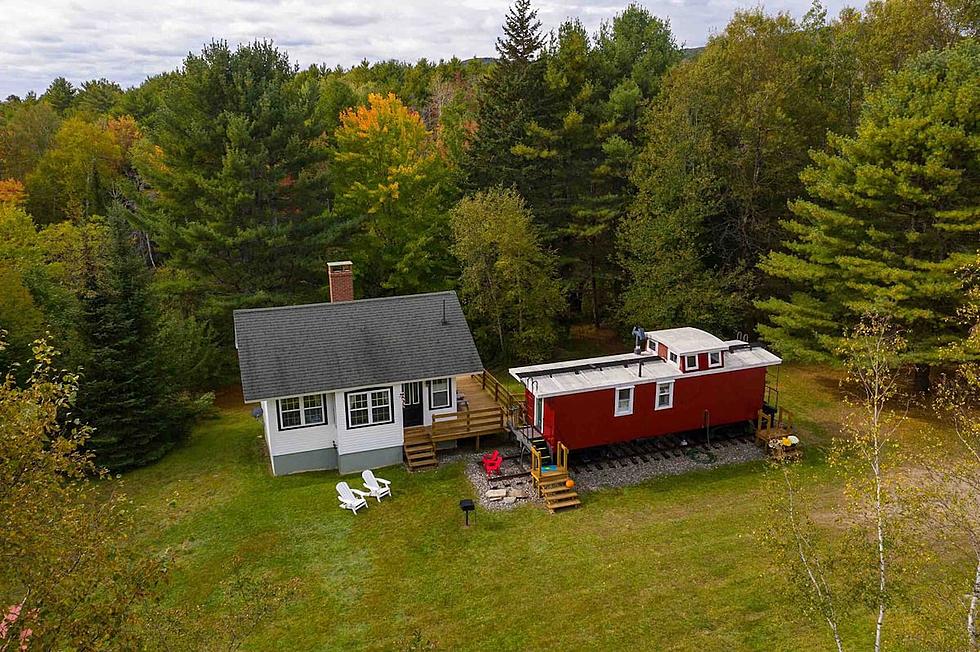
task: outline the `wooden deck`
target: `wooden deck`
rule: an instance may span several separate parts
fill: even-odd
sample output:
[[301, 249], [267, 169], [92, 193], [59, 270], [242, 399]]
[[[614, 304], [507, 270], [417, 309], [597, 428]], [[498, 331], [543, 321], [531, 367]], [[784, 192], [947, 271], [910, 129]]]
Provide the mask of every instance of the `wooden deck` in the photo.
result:
[[435, 445], [440, 442], [455, 441], [463, 439], [474, 438], [479, 449], [480, 437], [505, 432], [513, 421], [520, 418], [519, 406], [523, 399], [508, 392], [488, 371], [481, 374], [455, 377], [455, 384], [457, 395], [457, 412], [432, 415], [432, 425], [404, 428], [404, 440], [405, 458], [410, 470], [435, 467]]

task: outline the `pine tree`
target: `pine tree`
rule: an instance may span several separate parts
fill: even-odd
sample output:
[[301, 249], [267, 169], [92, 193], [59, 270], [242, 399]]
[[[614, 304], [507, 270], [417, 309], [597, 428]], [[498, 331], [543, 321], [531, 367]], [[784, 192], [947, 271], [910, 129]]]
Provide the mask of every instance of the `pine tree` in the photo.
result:
[[132, 245], [129, 229], [121, 218], [111, 219], [109, 242], [104, 244], [106, 251], [104, 264], [100, 264], [95, 243], [87, 243], [84, 277], [85, 287], [80, 299], [81, 311], [78, 333], [84, 352], [77, 406], [84, 422], [94, 427], [94, 432], [88, 443], [99, 464], [114, 470], [143, 465], [160, 457], [183, 433], [183, 425], [179, 414], [171, 412], [160, 377], [152, 343], [151, 323], [152, 317], [148, 300], [147, 275], [142, 260]]
[[41, 99], [45, 101], [60, 114], [63, 114], [71, 108], [77, 95], [77, 89], [64, 76], [55, 78], [41, 97]]
[[212, 319], [227, 343], [231, 341], [231, 308], [290, 303], [323, 298], [323, 262], [328, 236], [330, 195], [326, 174], [328, 153], [317, 105], [319, 85], [313, 80], [300, 84], [286, 54], [266, 42], [258, 42], [230, 50], [226, 43], [212, 43], [199, 55], [188, 55], [181, 72], [162, 86], [159, 106], [148, 121], [149, 138], [156, 147], [142, 147], [135, 165], [150, 189], [139, 213], [140, 226], [150, 234], [171, 265], [184, 271], [205, 301], [198, 314]]
[[530, 161], [548, 161], [549, 171], [545, 206], [535, 206], [536, 215], [544, 221], [565, 257], [562, 276], [571, 280], [583, 312], [598, 326], [603, 315], [604, 297], [614, 294], [612, 266], [614, 235], [633, 192], [628, 177], [637, 142], [640, 109], [656, 94], [662, 76], [680, 57], [667, 23], [633, 4], [602, 28], [593, 43], [580, 21], [562, 23], [544, 55], [546, 88], [551, 112], [546, 124], [536, 125], [529, 145], [516, 149]]
[[916, 366], [918, 388], [928, 389], [929, 365], [942, 359], [942, 350], [966, 336], [956, 317], [965, 295], [957, 272], [975, 260], [980, 224], [980, 43], [964, 42], [953, 49], [923, 54], [906, 66], [866, 101], [855, 137], [830, 136], [830, 151], [813, 154], [815, 164], [801, 175], [811, 198], [790, 203], [794, 217], [784, 225], [796, 238], [787, 244], [789, 253], [772, 253], [762, 262], [763, 271], [793, 287], [788, 298], [772, 298], [757, 305], [769, 314], [769, 325], [760, 326], [760, 333], [787, 355], [802, 358], [827, 358], [836, 349], [844, 329], [855, 326], [865, 313], [886, 313], [900, 329], [910, 344], [903, 360]]
[[499, 58], [481, 84], [477, 129], [463, 164], [468, 190], [479, 190], [494, 186], [517, 187], [523, 196], [532, 202], [540, 188], [545, 165], [539, 161], [530, 162], [512, 151], [525, 140], [532, 126], [543, 122], [545, 116], [543, 69], [540, 58], [544, 42], [536, 10], [531, 9], [530, 0], [517, 0], [507, 14], [503, 28], [504, 38], [497, 38], [496, 47]]

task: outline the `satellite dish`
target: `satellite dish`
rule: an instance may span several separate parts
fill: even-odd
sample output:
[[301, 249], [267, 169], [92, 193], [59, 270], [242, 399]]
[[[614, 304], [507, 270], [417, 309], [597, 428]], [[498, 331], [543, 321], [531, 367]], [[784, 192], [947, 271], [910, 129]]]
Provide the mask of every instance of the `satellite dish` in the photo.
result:
[[251, 415], [256, 419], [260, 419], [263, 415], [263, 410], [261, 406], [257, 406], [252, 410]]

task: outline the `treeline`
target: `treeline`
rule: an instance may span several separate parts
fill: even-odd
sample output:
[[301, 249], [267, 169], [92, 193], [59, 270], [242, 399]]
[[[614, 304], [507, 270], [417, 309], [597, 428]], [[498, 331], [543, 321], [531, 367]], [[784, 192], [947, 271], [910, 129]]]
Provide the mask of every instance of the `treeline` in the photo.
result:
[[127, 89], [102, 79], [76, 87], [60, 77], [40, 96], [10, 97], [0, 105], [0, 326], [8, 332], [4, 367], [27, 358], [31, 341], [48, 330], [90, 389], [89, 414], [111, 466], [142, 463], [181, 435], [202, 391], [229, 377], [233, 367], [231, 309], [325, 300], [327, 260], [352, 258], [358, 297], [459, 288], [486, 361], [541, 359], [553, 354], [570, 322], [665, 327], [690, 324], [731, 335], [738, 330], [760, 334], [790, 357], [827, 358], [841, 333], [868, 311], [887, 312], [910, 336], [907, 357], [923, 378], [967, 328], [956, 320], [978, 246], [977, 15], [975, 4], [961, 0], [878, 0], [831, 18], [817, 4], [800, 20], [755, 10], [740, 13], [702, 49], [686, 59], [665, 21], [632, 4], [593, 34], [573, 18], [546, 35], [528, 0], [518, 0], [507, 15], [494, 60], [362, 64], [349, 69], [316, 66], [300, 70], [272, 43], [210, 44], [176, 70]]

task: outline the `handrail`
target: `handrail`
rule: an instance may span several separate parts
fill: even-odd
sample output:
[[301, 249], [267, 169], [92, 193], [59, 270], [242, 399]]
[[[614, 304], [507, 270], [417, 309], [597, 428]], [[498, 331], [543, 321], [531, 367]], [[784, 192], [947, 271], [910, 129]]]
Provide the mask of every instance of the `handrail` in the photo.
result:
[[[485, 369], [478, 374], [472, 374], [472, 377], [479, 378], [482, 390], [493, 396], [495, 402], [504, 406], [505, 408], [510, 409], [513, 404], [521, 402], [522, 398], [514, 394], [488, 371]], [[490, 389], [486, 388], [489, 384]]]

